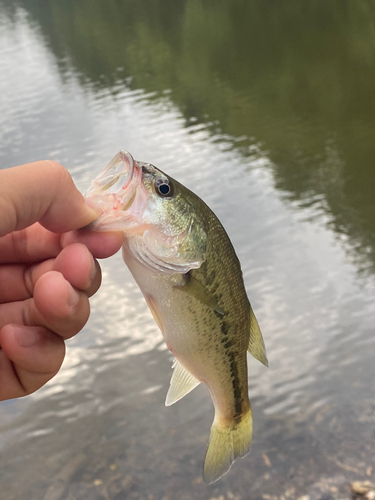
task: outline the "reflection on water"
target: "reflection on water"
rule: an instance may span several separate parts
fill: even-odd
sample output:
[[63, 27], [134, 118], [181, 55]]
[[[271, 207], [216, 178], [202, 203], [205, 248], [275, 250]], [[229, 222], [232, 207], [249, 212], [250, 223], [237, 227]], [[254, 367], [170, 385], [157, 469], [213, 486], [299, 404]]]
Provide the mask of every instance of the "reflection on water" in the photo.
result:
[[[25, 8], [30, 22], [56, 57], [54, 63], [66, 87], [70, 87], [73, 69], [75, 79], [81, 83], [78, 95], [95, 88], [97, 101], [104, 100], [105, 112], [121, 105], [124, 89], [143, 90], [141, 99], [177, 106], [183, 125], [201, 127], [215, 135], [219, 147], [234, 148], [255, 161], [261, 153], [271, 159], [276, 186], [284, 191], [287, 198], [304, 204], [313, 204], [332, 215], [330, 222], [339, 235], [350, 240], [350, 247], [362, 271], [373, 269], [375, 240], [374, 227], [374, 191], [373, 159], [375, 155], [374, 130], [375, 103], [373, 97], [375, 34], [373, 1], [365, 0], [357, 4], [347, 0], [317, 0], [301, 3], [297, 0], [278, 2], [271, 8], [261, 0], [246, 2], [239, 0], [221, 2], [219, 7], [215, 0], [155, 1], [151, 3], [144, 1], [85, 0], [79, 2], [51, 0], [17, 0]], [[71, 125], [71, 135], [85, 129], [79, 121]], [[5, 2], [14, 18], [14, 0]]]
[[212, 207], [228, 230], [242, 263], [247, 289], [267, 342], [270, 370], [249, 359], [249, 389], [254, 411], [254, 442], [250, 455], [236, 464], [224, 479], [209, 487], [202, 483], [201, 471], [213, 409], [205, 387], [199, 387], [171, 408], [163, 407], [173, 363], [140, 293], [119, 255], [103, 263], [104, 286], [92, 300], [92, 317], [82, 333], [68, 343], [68, 354], [60, 374], [36, 395], [0, 404], [0, 482], [5, 499], [197, 499], [297, 498], [306, 493], [317, 500], [323, 493], [346, 499], [348, 480], [374, 477], [375, 422], [374, 305], [374, 126], [373, 93], [375, 44], [372, 3], [330, 2], [279, 2], [270, 7], [264, 2], [225, 1], [138, 2], [33, 0], [0, 3], [0, 155], [2, 167], [48, 157], [66, 164], [82, 191], [119, 149], [126, 148], [138, 159], [154, 163], [200, 195]]

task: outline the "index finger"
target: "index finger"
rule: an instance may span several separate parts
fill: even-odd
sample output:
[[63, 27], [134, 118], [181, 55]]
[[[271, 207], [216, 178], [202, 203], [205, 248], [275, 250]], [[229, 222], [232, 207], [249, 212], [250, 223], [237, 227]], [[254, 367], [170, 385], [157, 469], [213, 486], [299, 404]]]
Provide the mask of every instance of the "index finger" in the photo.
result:
[[46, 228], [51, 231], [61, 233], [83, 227], [93, 221], [99, 215], [87, 206], [82, 195], [75, 186], [71, 177], [67, 170], [57, 162], [46, 160], [6, 169], [0, 171], [0, 237], [11, 232], [23, 229], [38, 221]]

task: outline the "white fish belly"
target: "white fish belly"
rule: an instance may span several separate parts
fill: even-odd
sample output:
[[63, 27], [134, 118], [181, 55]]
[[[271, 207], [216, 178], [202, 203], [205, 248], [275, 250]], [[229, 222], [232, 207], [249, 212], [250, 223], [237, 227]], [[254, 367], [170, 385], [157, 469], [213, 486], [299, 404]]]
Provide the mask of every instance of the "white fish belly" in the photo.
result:
[[[170, 283], [171, 275], [158, 272], [154, 272], [147, 268], [133, 256], [125, 244], [123, 250], [124, 260], [143, 294], [163, 335], [168, 348], [187, 370], [199, 380], [207, 384], [212, 389], [214, 384], [215, 371], [218, 371], [218, 354], [215, 348], [215, 336], [210, 332], [210, 328], [205, 326], [201, 320], [202, 315], [212, 315], [213, 311], [208, 307], [186, 293], [175, 287]], [[220, 330], [219, 321], [216, 327]]]

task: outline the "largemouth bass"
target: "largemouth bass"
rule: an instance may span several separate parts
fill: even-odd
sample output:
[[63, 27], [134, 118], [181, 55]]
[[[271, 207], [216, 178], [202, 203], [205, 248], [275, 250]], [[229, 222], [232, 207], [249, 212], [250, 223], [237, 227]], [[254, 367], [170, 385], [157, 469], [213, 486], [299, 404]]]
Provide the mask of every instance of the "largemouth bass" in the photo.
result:
[[173, 372], [165, 404], [169, 406], [182, 398], [202, 382], [208, 387], [215, 410], [204, 467], [204, 478], [207, 483], [214, 482], [227, 472], [235, 459], [248, 453], [252, 438], [252, 413], [248, 392], [247, 350], [262, 363], [268, 365], [262, 335], [246, 294], [239, 261], [227, 234], [214, 213], [198, 196], [151, 164], [137, 161], [127, 152], [121, 151], [92, 183], [85, 195], [88, 204], [100, 210], [102, 214], [90, 227], [99, 231], [124, 231], [123, 255], [125, 262], [142, 292], [169, 349], [174, 354]]

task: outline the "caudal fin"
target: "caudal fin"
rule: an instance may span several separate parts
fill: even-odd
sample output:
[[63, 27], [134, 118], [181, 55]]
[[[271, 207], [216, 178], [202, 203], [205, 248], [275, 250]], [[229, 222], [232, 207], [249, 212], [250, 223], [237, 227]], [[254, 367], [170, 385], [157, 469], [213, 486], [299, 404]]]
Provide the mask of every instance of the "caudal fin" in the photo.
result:
[[250, 408], [247, 414], [243, 415], [241, 422], [237, 423], [233, 422], [226, 422], [215, 419], [211, 429], [209, 443], [204, 465], [204, 481], [209, 484], [216, 481], [230, 469], [231, 465], [236, 458], [244, 457], [249, 451], [252, 438], [252, 412]]

